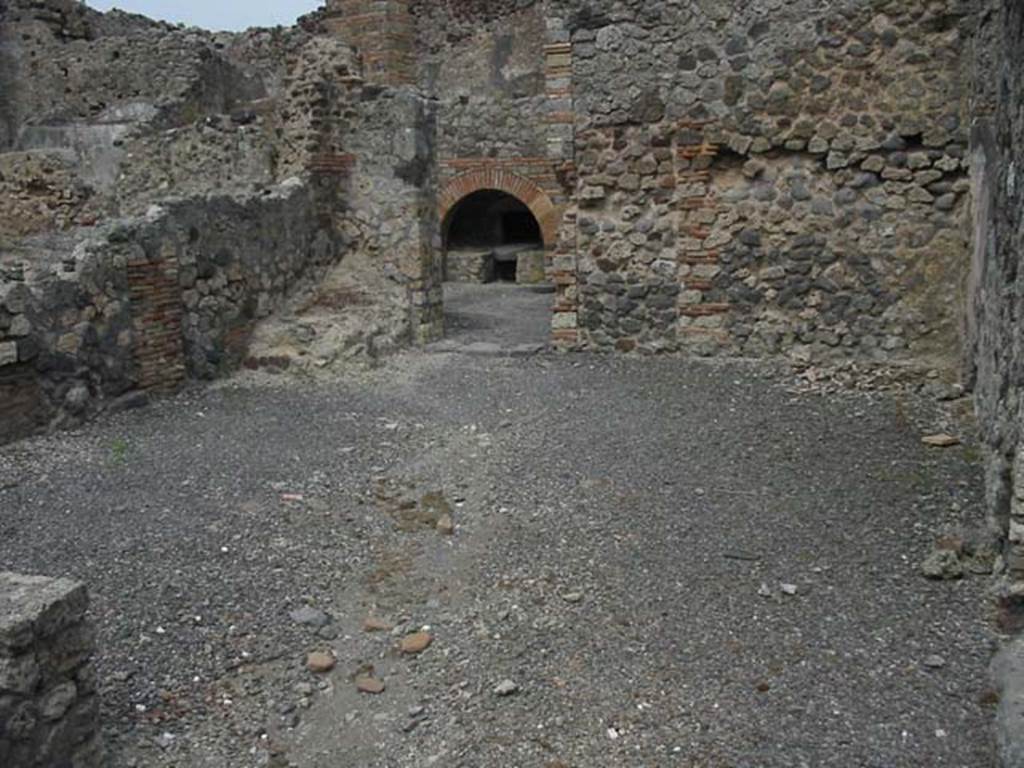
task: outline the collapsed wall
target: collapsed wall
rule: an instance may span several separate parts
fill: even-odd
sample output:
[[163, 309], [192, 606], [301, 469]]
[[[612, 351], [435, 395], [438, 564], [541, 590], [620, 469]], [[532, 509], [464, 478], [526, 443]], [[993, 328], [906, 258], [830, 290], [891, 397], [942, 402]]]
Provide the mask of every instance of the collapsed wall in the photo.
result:
[[301, 27], [217, 34], [171, 26], [117, 12], [101, 15], [76, 2], [15, 0], [0, 7], [0, 79], [13, 85], [0, 104], [0, 123], [6, 125], [0, 146], [0, 440], [87, 418], [99, 410], [139, 402], [139, 393], [223, 374], [246, 359], [248, 343], [259, 322], [315, 290], [332, 268], [364, 269], [366, 285], [378, 286], [387, 313], [400, 312], [401, 338], [435, 338], [441, 325], [434, 253], [433, 112], [412, 88], [382, 88], [363, 79], [360, 61], [347, 43], [319, 33], [315, 17]]
[[975, 229], [975, 250], [970, 289], [968, 350], [977, 413], [985, 447], [987, 500], [992, 529], [1008, 543], [1004, 556], [1008, 579], [1004, 596], [1012, 601], [1024, 596], [1024, 483], [1024, 447], [1021, 443], [1021, 383], [1024, 378], [1024, 351], [1021, 344], [1021, 318], [1024, 313], [1024, 176], [1024, 112], [1024, 7], [1013, 0], [997, 0], [985, 12], [978, 37], [975, 116], [972, 140], [976, 194]]

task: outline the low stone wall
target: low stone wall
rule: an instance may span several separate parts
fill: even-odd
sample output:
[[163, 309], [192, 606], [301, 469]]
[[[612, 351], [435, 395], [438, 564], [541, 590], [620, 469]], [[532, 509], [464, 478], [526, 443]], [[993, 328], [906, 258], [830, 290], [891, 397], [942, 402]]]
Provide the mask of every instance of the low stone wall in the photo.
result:
[[492, 281], [494, 276], [494, 265], [493, 252], [489, 250], [470, 250], [454, 249], [447, 252], [445, 260], [445, 280], [453, 282], [478, 283], [486, 283]]
[[21, 768], [72, 766], [76, 768], [99, 768], [102, 763], [96, 674], [91, 659], [94, 649], [94, 632], [86, 616], [88, 597], [85, 586], [68, 580], [0, 573], [0, 765]]
[[232, 369], [240, 361], [254, 322], [267, 316], [298, 287], [316, 282], [345, 252], [330, 223], [320, 221], [310, 189], [296, 179], [258, 196], [213, 197], [174, 202], [152, 209], [145, 217], [120, 221], [64, 237], [21, 242], [20, 250], [0, 263], [0, 441], [16, 439], [43, 427], [74, 424], [134, 396], [137, 391], [174, 387], [187, 377], [211, 378]]

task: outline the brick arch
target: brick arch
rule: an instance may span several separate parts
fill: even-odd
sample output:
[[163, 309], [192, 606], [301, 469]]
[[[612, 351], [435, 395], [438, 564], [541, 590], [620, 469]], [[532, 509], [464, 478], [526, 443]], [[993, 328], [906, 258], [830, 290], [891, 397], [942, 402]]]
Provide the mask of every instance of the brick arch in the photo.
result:
[[560, 219], [560, 212], [549, 196], [543, 189], [527, 178], [508, 171], [496, 169], [465, 172], [455, 177], [446, 184], [439, 194], [439, 211], [441, 223], [446, 222], [448, 216], [457, 204], [469, 195], [479, 191], [494, 190], [506, 193], [522, 202], [531, 212], [539, 224], [545, 249], [553, 250], [556, 244]]

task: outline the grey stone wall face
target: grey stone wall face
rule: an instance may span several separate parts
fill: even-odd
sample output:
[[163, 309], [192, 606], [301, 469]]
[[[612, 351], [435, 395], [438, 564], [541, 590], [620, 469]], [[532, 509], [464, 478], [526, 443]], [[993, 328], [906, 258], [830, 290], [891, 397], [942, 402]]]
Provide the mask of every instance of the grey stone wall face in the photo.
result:
[[1024, 276], [1021, 269], [1024, 250], [1024, 177], [1024, 116], [1019, 109], [1024, 100], [1024, 8], [1018, 2], [995, 2], [982, 20], [981, 39], [992, 42], [978, 49], [978, 91], [972, 147], [976, 193], [975, 214], [975, 255], [971, 278], [969, 351], [972, 359], [975, 402], [986, 453], [986, 491], [991, 526], [1007, 543], [1005, 558], [1008, 598], [1016, 598], [1023, 594], [1024, 568], [1024, 452], [1021, 445], [1021, 386], [1024, 371], [1020, 319], [1024, 310]]
[[[30, 104], [15, 94], [11, 115], [24, 151], [0, 152], [0, 442], [44, 428], [73, 425], [105, 409], [140, 403], [139, 391], [177, 385], [185, 376], [205, 379], [227, 373], [243, 359], [254, 326], [295, 294], [313, 287], [348, 254], [360, 253], [391, 284], [406, 292], [409, 304], [409, 339], [430, 340], [441, 334], [440, 267], [437, 250], [435, 105], [412, 88], [382, 88], [365, 84], [354, 51], [338, 39], [314, 35], [303, 28], [249, 31], [235, 35], [182, 30], [120, 13], [100, 14], [64, 0], [15, 0], [0, 35], [16, 39], [20, 58], [44, 61], [35, 71], [15, 73], [24, 90], [39, 91], [53, 102]], [[147, 77], [140, 56], [147, 66], [163, 69], [144, 85], [124, 78]], [[67, 79], [96, 85], [64, 93]], [[114, 63], [101, 75], [88, 68], [109, 58]]]
[[4, 239], [92, 224], [107, 218], [142, 214], [150, 204], [170, 197], [251, 192], [303, 172], [320, 128], [312, 116], [327, 78], [339, 80], [354, 69], [352, 51], [336, 41], [316, 37], [300, 28], [255, 30], [234, 34], [181, 29], [117, 11], [102, 15], [77, 2], [12, 0], [0, 25], [0, 215], [0, 248]]
[[[974, 29], [973, 3], [851, 2], [733, 3], [550, 2], [548, 11], [564, 18], [573, 43], [573, 81], [578, 179], [580, 308], [583, 343], [592, 347], [758, 355], [785, 353], [806, 361], [842, 358], [913, 361], [954, 368], [962, 321], [962, 289], [968, 262], [967, 88], [964, 61]], [[680, 157], [696, 127], [694, 141], [712, 144], [706, 158]], [[701, 216], [684, 212], [688, 199], [706, 198]], [[681, 255], [686, 250], [700, 250], [703, 263]]]
[[438, 100], [438, 154], [441, 159], [476, 157], [544, 157], [546, 150], [544, 46], [546, 23], [543, 4], [531, 2], [479, 4], [480, 8], [460, 2], [422, 2], [413, 4], [418, 38], [420, 84], [424, 92]]
[[[254, 323], [270, 315], [295, 289], [316, 283], [348, 251], [334, 227], [319, 220], [311, 190], [297, 180], [254, 197], [221, 196], [179, 201], [151, 209], [146, 216], [101, 226], [84, 239], [43, 240], [34, 243], [39, 250], [0, 270], [0, 393], [0, 440], [23, 436], [42, 426], [64, 426], [77, 423], [107, 407], [119, 407], [120, 397], [134, 390], [158, 384], [140, 361], [140, 342], [149, 334], [163, 333], [179, 339], [180, 357], [167, 352], [165, 383], [176, 384], [183, 374], [207, 380], [237, 367]], [[149, 265], [173, 277], [166, 297], [179, 312], [173, 319], [151, 318], [149, 328], [140, 327], [140, 307], [149, 288], [135, 273]]]
[[73, 766], [77, 768], [100, 768], [102, 761], [96, 675], [91, 659], [94, 649], [94, 632], [86, 616], [88, 597], [84, 586], [71, 581], [0, 573], [0, 765], [22, 768]]
[[[547, 157], [556, 128], [566, 139], [566, 224], [575, 231], [575, 285], [566, 293], [578, 296], [579, 343], [584, 347], [652, 352], [684, 350], [701, 354], [790, 355], [802, 361], [845, 359], [913, 363], [951, 370], [958, 365], [969, 249], [968, 68], [979, 5], [975, 0], [797, 2], [704, 2], [612, 0], [412, 3], [417, 22], [421, 86], [439, 100], [438, 153], [442, 160]], [[571, 43], [571, 78], [544, 86], [546, 43]], [[691, 140], [712, 145], [702, 158], [682, 157]], [[686, 206], [704, 196], [700, 214]], [[563, 54], [551, 52], [549, 67]]]
[[404, 87], [382, 90], [369, 86], [355, 107], [357, 129], [345, 138], [345, 147], [356, 159], [354, 170], [343, 194], [343, 203], [337, 212], [341, 229], [359, 250], [369, 255], [394, 282], [404, 287], [409, 298], [410, 326], [413, 341], [417, 343], [435, 340], [443, 334], [443, 303], [441, 279], [440, 228], [437, 210], [437, 113], [435, 104], [413, 87]]

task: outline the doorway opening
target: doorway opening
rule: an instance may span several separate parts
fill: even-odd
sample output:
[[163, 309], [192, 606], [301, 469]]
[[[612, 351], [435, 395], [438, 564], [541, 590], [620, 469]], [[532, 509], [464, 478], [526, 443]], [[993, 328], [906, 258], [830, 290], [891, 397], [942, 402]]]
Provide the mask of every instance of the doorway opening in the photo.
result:
[[545, 344], [550, 336], [553, 288], [547, 284], [547, 252], [541, 226], [531, 209], [513, 194], [495, 189], [486, 188], [470, 192], [452, 206], [442, 221], [445, 292], [445, 321], [448, 338], [463, 343], [497, 344], [503, 347]]
[[444, 223], [445, 259], [445, 277], [447, 281], [475, 283], [503, 282], [536, 285], [544, 282], [545, 253], [541, 228], [530, 209], [513, 195], [497, 190], [484, 189], [466, 196], [453, 207]]

